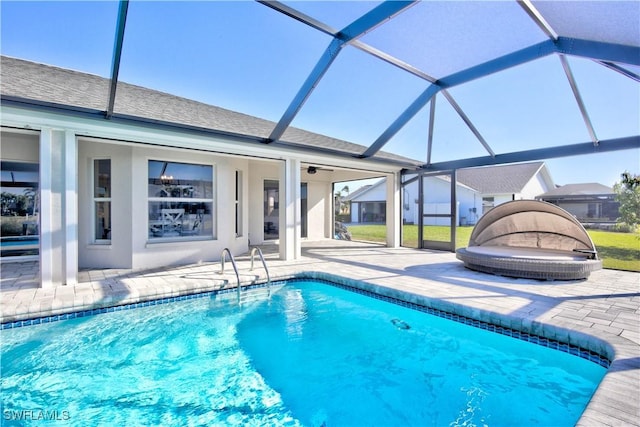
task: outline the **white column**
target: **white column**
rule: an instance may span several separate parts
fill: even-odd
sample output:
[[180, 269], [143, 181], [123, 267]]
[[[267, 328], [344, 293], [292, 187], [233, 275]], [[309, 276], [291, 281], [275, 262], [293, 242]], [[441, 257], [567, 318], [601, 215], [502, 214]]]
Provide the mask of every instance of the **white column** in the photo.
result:
[[334, 203], [333, 184], [330, 182], [326, 184], [325, 199], [325, 204], [324, 202], [325, 210], [325, 238], [334, 239], [335, 233], [335, 214]]
[[286, 159], [281, 169], [280, 176], [280, 195], [279, 199], [280, 209], [280, 243], [279, 248], [280, 254], [280, 258], [284, 260], [291, 260], [300, 258], [301, 254], [301, 224], [300, 201], [300, 182], [301, 178], [300, 169], [301, 165], [299, 160], [293, 159]]
[[65, 244], [64, 257], [65, 261], [64, 282], [68, 285], [75, 285], [77, 282], [78, 260], [78, 200], [77, 193], [78, 185], [77, 160], [78, 156], [77, 151], [78, 146], [76, 137], [74, 133], [70, 131], [66, 131], [65, 135], [64, 156], [64, 168], [65, 172], [64, 187], [65, 194], [64, 199], [64, 217], [63, 221], [65, 234], [64, 239]]
[[[46, 128], [42, 128], [40, 135], [40, 279], [42, 288], [48, 288], [67, 283], [67, 272], [70, 267], [73, 271], [74, 284], [77, 270], [77, 210], [75, 205], [76, 195], [76, 164], [75, 141], [72, 145], [70, 154], [67, 152], [68, 132]], [[72, 208], [68, 207], [67, 192], [72, 191], [73, 195], [71, 199]], [[66, 188], [69, 175], [73, 176], [71, 189]], [[69, 235], [67, 228], [70, 222], [73, 226]], [[69, 211], [72, 215], [70, 221], [65, 217]], [[68, 244], [70, 240], [72, 241], [70, 254]], [[69, 258], [73, 258], [70, 264], [66, 263]], [[67, 171], [67, 165], [72, 169]]]
[[400, 201], [400, 173], [395, 173], [386, 177], [386, 190], [387, 196], [386, 211], [387, 233], [387, 247], [399, 247], [401, 242], [400, 234], [401, 224]]
[[52, 236], [53, 232], [52, 193], [52, 155], [53, 150], [52, 135], [53, 130], [46, 128], [42, 128], [40, 134], [39, 160], [40, 168], [39, 178], [40, 204], [39, 210], [40, 222], [40, 248], [39, 252], [40, 276], [41, 288], [47, 288], [53, 287], [53, 241]]

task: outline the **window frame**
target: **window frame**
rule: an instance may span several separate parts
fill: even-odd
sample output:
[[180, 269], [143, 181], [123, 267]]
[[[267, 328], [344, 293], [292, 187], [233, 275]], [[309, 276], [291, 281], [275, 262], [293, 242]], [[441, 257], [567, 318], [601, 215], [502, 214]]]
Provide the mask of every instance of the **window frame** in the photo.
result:
[[[112, 187], [112, 161], [111, 157], [93, 157], [91, 160], [91, 198], [92, 202], [91, 213], [91, 228], [92, 244], [97, 245], [112, 245], [112, 233], [113, 229], [112, 212], [113, 200]], [[109, 161], [109, 197], [96, 197], [96, 187], [97, 177], [96, 162], [105, 160]], [[98, 203], [108, 203], [109, 209], [109, 217], [110, 221], [109, 228], [109, 239], [100, 239], [96, 238], [97, 232], [97, 207]]]
[[243, 205], [242, 201], [243, 193], [243, 174], [241, 170], [235, 170], [235, 192], [234, 196], [235, 202], [234, 201], [235, 229], [235, 237], [239, 238], [243, 236]]
[[[197, 162], [186, 160], [174, 160], [164, 159], [160, 157], [151, 157], [147, 159], [146, 187], [147, 237], [147, 244], [166, 243], [173, 243], [208, 240], [217, 240], [216, 201], [216, 165], [213, 163], [201, 162]], [[179, 197], [162, 197], [149, 195], [149, 168], [150, 162], [160, 162], [170, 164], [201, 166], [210, 168], [211, 198], [201, 197], [197, 198]], [[166, 236], [152, 236], [151, 228], [152, 226], [151, 211], [150, 207], [152, 203], [168, 203], [177, 204], [200, 203], [209, 205], [211, 220], [211, 232], [204, 234], [176, 235]]]

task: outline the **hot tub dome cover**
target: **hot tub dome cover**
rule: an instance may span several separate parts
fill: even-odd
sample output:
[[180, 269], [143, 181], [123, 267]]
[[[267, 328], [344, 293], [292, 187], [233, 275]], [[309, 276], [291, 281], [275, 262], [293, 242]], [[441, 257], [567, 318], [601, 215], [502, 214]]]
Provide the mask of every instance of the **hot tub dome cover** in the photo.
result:
[[595, 253], [595, 247], [590, 237], [582, 225], [567, 211], [551, 203], [534, 200], [519, 200], [501, 204], [482, 216], [474, 228], [468, 246], [501, 246], [533, 248], [568, 251], [582, 251]]

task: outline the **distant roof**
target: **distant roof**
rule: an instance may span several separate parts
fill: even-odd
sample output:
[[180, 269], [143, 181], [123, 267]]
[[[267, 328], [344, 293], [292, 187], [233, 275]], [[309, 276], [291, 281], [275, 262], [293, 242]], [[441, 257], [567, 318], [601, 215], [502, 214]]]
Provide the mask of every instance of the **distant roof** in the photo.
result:
[[540, 195], [536, 198], [544, 199], [549, 198], [573, 196], [585, 196], [608, 195], [614, 194], [613, 188], [597, 183], [580, 183], [578, 184], [569, 184], [561, 186]]
[[[115, 99], [113, 119], [133, 120], [158, 125], [175, 125], [179, 127], [211, 132], [229, 137], [246, 138], [247, 142], [266, 142], [276, 123], [270, 121], [211, 105], [119, 81], [118, 86], [118, 95]], [[105, 100], [109, 90], [110, 79], [90, 74], [5, 56], [1, 56], [1, 83], [0, 90], [3, 103], [9, 101], [25, 106], [52, 108], [104, 118]], [[342, 155], [346, 154], [359, 155], [367, 147], [293, 127], [289, 127], [278, 142], [274, 142], [273, 146], [282, 145], [307, 150], [322, 151]], [[372, 159], [392, 161], [407, 167], [420, 165], [421, 162], [386, 152], [380, 152]]]
[[350, 201], [360, 196], [365, 193], [373, 187], [378, 185], [385, 180], [380, 180], [380, 181], [374, 184], [365, 185], [361, 187], [347, 195], [344, 199], [346, 201]]
[[481, 193], [490, 194], [511, 194], [520, 192], [531, 179], [545, 166], [544, 162], [525, 163], [462, 169], [458, 170], [457, 175], [457, 181], [477, 190]]

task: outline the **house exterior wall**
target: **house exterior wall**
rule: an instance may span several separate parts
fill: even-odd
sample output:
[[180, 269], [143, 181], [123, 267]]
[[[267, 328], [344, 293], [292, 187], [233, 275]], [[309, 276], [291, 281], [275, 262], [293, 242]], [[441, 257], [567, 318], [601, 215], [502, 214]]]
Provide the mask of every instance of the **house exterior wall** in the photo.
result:
[[[247, 175], [247, 160], [185, 151], [123, 145], [81, 140], [79, 144], [79, 225], [78, 241], [82, 249], [79, 254], [79, 268], [124, 268], [143, 269], [152, 267], [217, 260], [225, 247], [229, 247], [235, 253], [248, 250], [247, 234], [235, 237], [235, 171], [240, 170]], [[212, 165], [214, 177], [213, 237], [201, 237], [190, 240], [170, 241], [154, 241], [149, 239], [148, 192], [148, 164], [150, 160]], [[111, 159], [112, 196], [111, 201], [111, 238], [109, 244], [96, 243], [93, 238], [92, 197], [92, 181], [91, 172], [93, 159]]]
[[[133, 242], [134, 224], [138, 224], [140, 229], [146, 229], [143, 224], [147, 224], [146, 209], [133, 210], [133, 183], [132, 148], [129, 146], [110, 144], [94, 141], [80, 140], [78, 146], [78, 204], [80, 208], [78, 213], [79, 225], [78, 233], [79, 259], [79, 268], [133, 268]], [[95, 159], [111, 159], [111, 239], [110, 244], [96, 244], [93, 237], [94, 233], [93, 224], [93, 189], [92, 164]], [[145, 174], [143, 183], [147, 181]], [[148, 195], [144, 194], [144, 200]]]
[[[450, 204], [451, 190], [449, 181], [444, 180], [436, 177], [426, 177], [424, 180], [424, 198], [423, 213], [439, 213], [450, 214]], [[456, 189], [457, 204], [456, 209], [456, 223], [459, 225], [473, 225], [480, 216], [482, 199], [476, 191], [464, 186], [458, 185]], [[404, 218], [411, 218], [414, 224], [418, 224], [419, 216], [419, 207], [417, 202], [418, 194], [418, 182], [416, 181], [406, 186], [403, 193], [405, 198], [409, 200], [403, 200]], [[424, 219], [424, 225], [449, 225], [451, 221], [447, 218], [427, 218]]]
[[331, 217], [331, 183], [327, 181], [307, 181], [307, 239], [314, 240], [330, 238], [331, 229], [330, 224], [326, 219]]
[[602, 199], [595, 197], [591, 200], [550, 200], [548, 201], [564, 209], [574, 216], [579, 221], [584, 223], [595, 222], [615, 222], [619, 216], [619, 203], [613, 200]]
[[[478, 211], [479, 217], [493, 208], [499, 205], [513, 200], [518, 200], [517, 195], [513, 194], [490, 194], [481, 194], [481, 198], [483, 199], [482, 208], [481, 210], [479, 207]], [[494, 199], [490, 202], [486, 202], [487, 199]]]
[[458, 209], [457, 224], [462, 226], [475, 224], [479, 218], [481, 210], [482, 199], [478, 193], [470, 188], [458, 186], [456, 192], [458, 204], [459, 204]]
[[[263, 243], [263, 183], [265, 179], [279, 180], [280, 184], [280, 204], [287, 212], [279, 214], [281, 259], [293, 259], [300, 256], [300, 181], [308, 183], [308, 235], [310, 239], [331, 238], [333, 233], [332, 186], [337, 174], [348, 178], [361, 179], [397, 172], [398, 166], [314, 153], [302, 152], [292, 148], [274, 148], [266, 144], [239, 144], [216, 135], [187, 132], [167, 126], [157, 128], [90, 117], [2, 105], [0, 113], [2, 132], [2, 159], [40, 162], [42, 228], [40, 243], [40, 265], [41, 287], [75, 284], [79, 268], [115, 268], [140, 269], [219, 260], [223, 249], [228, 247], [234, 255], [248, 252], [249, 246]], [[150, 237], [149, 160], [212, 166], [214, 237], [182, 234], [157, 240]], [[110, 159], [112, 183], [110, 236], [99, 241], [95, 240], [93, 165], [94, 159]], [[237, 170], [242, 176], [241, 233], [236, 237], [235, 182]], [[337, 171], [308, 177], [301, 172], [311, 161], [334, 166]], [[366, 173], [362, 165], [371, 165], [371, 172]]]
[[2, 159], [7, 160], [24, 162], [39, 163], [39, 137], [37, 132], [19, 133], [3, 131], [0, 138], [0, 150], [2, 154]]
[[367, 191], [361, 195], [355, 200], [358, 202], [372, 202], [385, 201], [387, 196], [386, 192], [386, 188], [385, 184], [386, 180], [382, 180], [384, 181], [380, 182], [373, 186]]
[[[274, 161], [262, 161], [250, 160], [249, 165], [249, 190], [250, 194], [248, 208], [250, 213], [249, 224], [249, 237], [251, 245], [264, 244], [264, 198], [263, 189], [265, 180], [279, 181], [280, 168], [284, 167], [284, 162]], [[331, 183], [328, 178], [305, 176], [301, 181], [307, 183], [307, 239], [318, 239], [329, 238], [331, 233]], [[278, 224], [281, 213], [281, 209], [277, 209], [268, 220]], [[283, 188], [281, 183], [280, 192]]]
[[350, 223], [377, 222], [383, 222], [386, 217], [386, 208], [387, 192], [386, 179], [383, 179], [368, 188], [365, 192], [355, 197], [350, 200]]
[[359, 202], [357, 202], [351, 201], [350, 212], [351, 223], [356, 223], [360, 222], [360, 206]]
[[588, 203], [582, 203], [578, 202], [576, 203], [566, 202], [561, 203], [557, 203], [557, 205], [565, 210], [577, 218], [587, 218], [588, 214]]
[[516, 196], [516, 200], [526, 199], [529, 200], [533, 200], [537, 196], [551, 190], [548, 186], [541, 173], [538, 173], [524, 186], [520, 193]]
[[[39, 172], [37, 177], [31, 172], [25, 177], [18, 173], [17, 177], [13, 175], [8, 176], [6, 168], [3, 168], [3, 178], [19, 181], [28, 180], [29, 187], [17, 187], [3, 188], [3, 193], [9, 193], [3, 196], [2, 216], [0, 220], [2, 227], [0, 235], [3, 239], [28, 239], [28, 244], [19, 248], [2, 248], [2, 260], [14, 258], [21, 260], [36, 260], [39, 255], [39, 248], [34, 248], [33, 238], [39, 243], [40, 230], [39, 217], [38, 188], [32, 189], [31, 185], [40, 186], [34, 182], [39, 179]], [[28, 164], [32, 168], [38, 171], [40, 162], [39, 142], [40, 136], [38, 132], [31, 132], [15, 133], [3, 131], [0, 137], [0, 151], [3, 161], [19, 164]], [[21, 196], [21, 201], [15, 198], [9, 195]], [[24, 205], [27, 195], [29, 201]]]
[[[264, 236], [264, 180], [270, 180], [279, 181], [280, 168], [284, 166], [277, 162], [263, 162], [252, 160], [249, 163], [249, 189], [250, 193], [249, 198], [249, 212], [251, 213], [249, 221], [249, 240], [251, 245], [259, 245], [265, 243]], [[278, 225], [278, 218], [279, 212], [273, 212], [273, 222]]]

